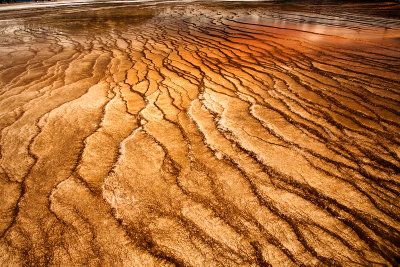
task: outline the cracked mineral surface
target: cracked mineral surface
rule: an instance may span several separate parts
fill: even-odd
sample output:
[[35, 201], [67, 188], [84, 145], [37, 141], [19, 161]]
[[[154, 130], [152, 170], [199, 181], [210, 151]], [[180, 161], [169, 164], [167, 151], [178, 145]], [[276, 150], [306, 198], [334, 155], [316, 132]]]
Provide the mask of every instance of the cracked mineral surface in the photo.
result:
[[2, 5], [0, 11], [0, 266], [300, 266], [399, 266], [400, 259], [400, 4], [392, 2], [360, 3], [325, 1], [253, 1], [239, 2], [217, 1], [167, 1], [66, 2]]

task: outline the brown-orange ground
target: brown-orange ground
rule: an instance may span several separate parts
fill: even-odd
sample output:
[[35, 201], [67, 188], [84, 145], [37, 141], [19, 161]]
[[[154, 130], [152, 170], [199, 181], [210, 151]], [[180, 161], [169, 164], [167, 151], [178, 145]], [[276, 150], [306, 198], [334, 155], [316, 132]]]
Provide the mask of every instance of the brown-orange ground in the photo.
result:
[[19, 4], [0, 7], [0, 266], [152, 266], [157, 265], [204, 266], [399, 266], [400, 259], [400, 5], [393, 2], [359, 4], [309, 1], [285, 2], [113, 2]]

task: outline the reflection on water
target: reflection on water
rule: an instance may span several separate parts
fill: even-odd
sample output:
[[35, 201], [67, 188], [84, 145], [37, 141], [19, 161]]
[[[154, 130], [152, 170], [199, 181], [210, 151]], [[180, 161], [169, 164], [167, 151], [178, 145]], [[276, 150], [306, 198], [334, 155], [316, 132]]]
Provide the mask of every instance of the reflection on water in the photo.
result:
[[259, 13], [244, 16], [240, 18], [240, 21], [252, 24], [262, 25], [302, 31], [309, 33], [313, 33], [317, 34], [310, 38], [315, 41], [319, 40], [323, 38], [321, 35], [330, 35], [362, 40], [372, 40], [391, 43], [398, 44], [400, 33], [400, 28], [399, 21], [395, 19], [390, 19], [382, 20], [381, 18], [365, 17], [361, 20], [353, 15], [345, 14], [341, 16], [330, 16], [314, 14], [312, 16], [305, 13], [284, 13], [281, 12], [277, 13], [263, 13], [260, 17]]
[[[303, 31], [317, 34], [311, 38], [316, 41], [322, 38], [319, 34], [339, 36], [353, 39], [370, 40], [399, 44], [400, 24], [398, 19], [385, 18], [367, 15], [361, 16], [351, 13], [360, 10], [356, 9], [364, 5], [345, 5], [347, 9], [340, 9], [330, 1], [314, 1], [310, 3], [306, 1], [295, 2], [286, 2], [278, 5], [276, 1], [259, 3], [253, 1], [235, 2], [224, 2], [212, 1], [210, 2], [199, 2], [195, 4], [199, 7], [206, 7], [217, 8], [224, 12], [237, 11], [224, 15], [231, 16], [239, 10], [246, 10], [237, 19], [243, 22]], [[86, 1], [82, 2], [76, 1], [66, 1], [64, 2], [11, 5], [0, 6], [0, 26], [4, 33], [10, 31], [10, 27], [22, 27], [26, 29], [32, 29], [45, 28], [51, 30], [86, 32], [98, 31], [102, 29], [118, 29], [122, 27], [143, 22], [168, 9], [170, 5], [176, 6], [175, 1], [151, 1], [131, 2], [127, 1], [119, 2]], [[385, 8], [386, 13], [380, 14], [390, 16], [398, 7]], [[371, 8], [365, 7], [362, 11], [366, 13], [373, 13]], [[325, 5], [321, 10], [321, 4]], [[68, 5], [68, 9], [63, 8]]]

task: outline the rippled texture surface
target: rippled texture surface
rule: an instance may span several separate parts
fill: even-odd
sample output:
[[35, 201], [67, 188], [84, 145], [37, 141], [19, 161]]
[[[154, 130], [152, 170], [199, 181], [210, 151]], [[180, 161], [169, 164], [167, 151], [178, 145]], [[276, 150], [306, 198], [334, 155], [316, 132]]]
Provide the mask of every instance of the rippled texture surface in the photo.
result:
[[330, 265], [397, 266], [400, 261], [400, 133], [400, 20], [396, 16], [400, 6], [392, 3], [323, 5], [300, 4], [211, 2], [207, 3], [103, 3], [0, 11], [0, 127], [1, 131], [0, 188], [0, 265], [112, 265], [263, 266]]

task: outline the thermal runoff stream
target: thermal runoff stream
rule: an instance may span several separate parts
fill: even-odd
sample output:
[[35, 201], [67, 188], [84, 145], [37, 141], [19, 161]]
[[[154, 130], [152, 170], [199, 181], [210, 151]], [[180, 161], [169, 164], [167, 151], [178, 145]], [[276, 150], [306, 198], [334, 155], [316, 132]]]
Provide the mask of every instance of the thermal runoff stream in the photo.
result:
[[65, 1], [0, 5], [0, 266], [313, 266], [398, 266], [400, 262], [400, 5], [393, 2], [285, 1], [105, 1], [71, 2]]

